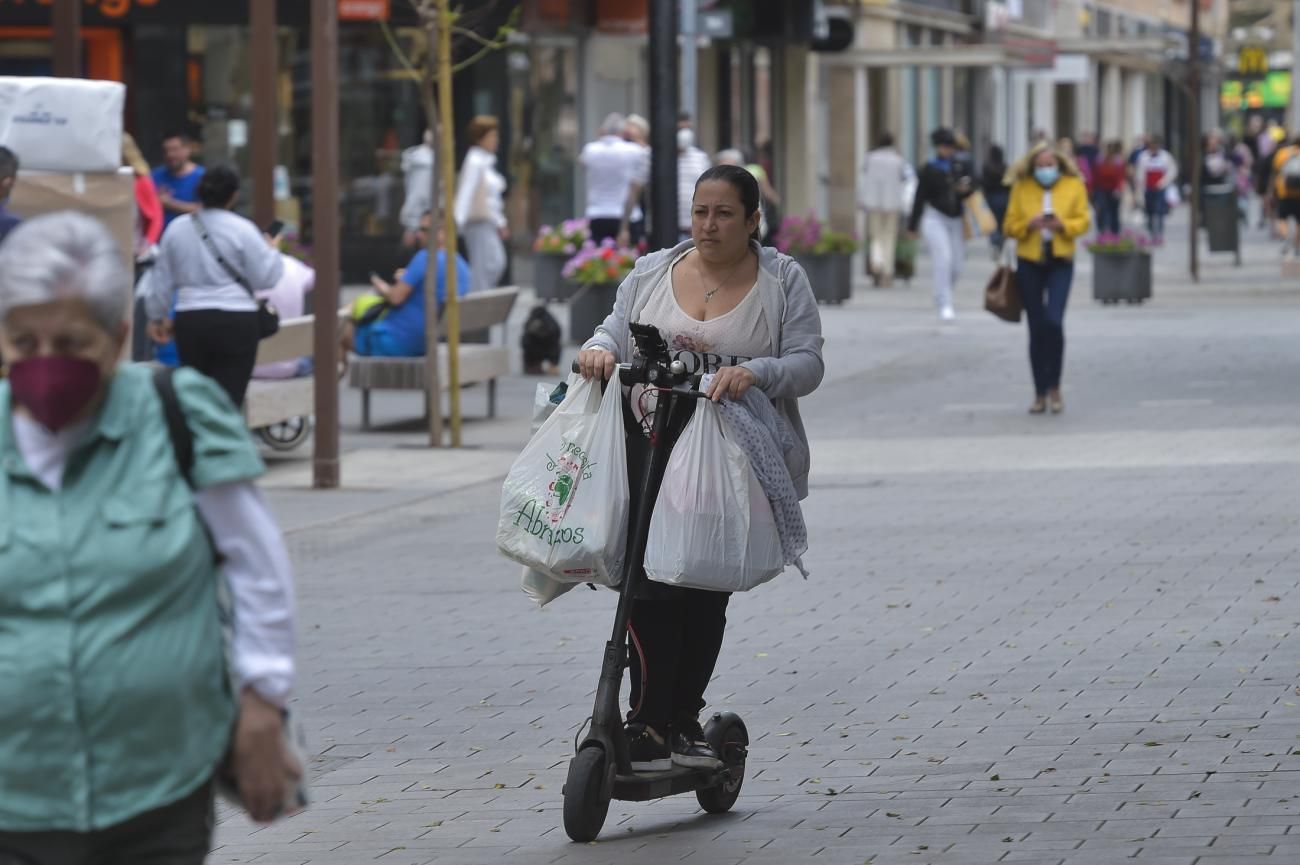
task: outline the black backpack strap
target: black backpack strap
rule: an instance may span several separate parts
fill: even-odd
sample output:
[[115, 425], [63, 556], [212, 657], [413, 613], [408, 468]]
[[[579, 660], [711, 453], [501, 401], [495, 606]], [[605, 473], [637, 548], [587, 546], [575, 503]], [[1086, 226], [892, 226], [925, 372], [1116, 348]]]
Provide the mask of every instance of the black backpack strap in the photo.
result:
[[177, 465], [187, 484], [193, 489], [194, 446], [193, 435], [185, 419], [173, 382], [174, 369], [169, 367], [160, 367], [153, 372], [153, 382], [160, 401]]

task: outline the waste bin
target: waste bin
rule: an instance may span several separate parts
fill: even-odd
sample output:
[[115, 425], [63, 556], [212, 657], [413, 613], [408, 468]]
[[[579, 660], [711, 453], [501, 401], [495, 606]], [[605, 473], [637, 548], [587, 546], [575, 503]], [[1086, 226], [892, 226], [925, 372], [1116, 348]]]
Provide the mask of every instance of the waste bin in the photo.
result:
[[1235, 264], [1240, 265], [1240, 217], [1236, 192], [1232, 185], [1206, 186], [1202, 198], [1202, 215], [1203, 223], [1208, 235], [1209, 247], [1210, 252], [1233, 252]]
[[572, 344], [580, 345], [590, 338], [596, 329], [605, 319], [613, 309], [619, 285], [616, 281], [611, 283], [592, 284], [580, 287], [570, 299], [570, 318], [569, 339]]

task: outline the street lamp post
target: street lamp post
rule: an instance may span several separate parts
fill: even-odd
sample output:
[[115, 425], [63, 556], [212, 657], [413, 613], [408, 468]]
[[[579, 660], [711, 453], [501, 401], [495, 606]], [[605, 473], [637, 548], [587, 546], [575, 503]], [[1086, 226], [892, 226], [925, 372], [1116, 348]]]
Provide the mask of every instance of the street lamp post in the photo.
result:
[[251, 151], [253, 212], [256, 223], [264, 229], [275, 217], [275, 203], [273, 183], [277, 134], [277, 91], [278, 73], [277, 40], [277, 12], [275, 3], [249, 0], [252, 97]]
[[314, 353], [316, 373], [314, 383], [316, 421], [313, 458], [313, 486], [317, 488], [336, 488], [340, 481], [338, 412], [338, 367], [337, 314], [339, 298], [339, 229], [338, 174], [339, 168], [338, 37], [337, 0], [311, 0], [313, 230], [314, 246], [313, 255], [316, 274], [314, 292]]
[[677, 160], [676, 127], [679, 94], [677, 45], [678, 39], [677, 0], [651, 0], [649, 13], [650, 35], [649, 64], [651, 131], [651, 222], [650, 245], [651, 250], [671, 248], [678, 240], [677, 211]]
[[1189, 260], [1189, 271], [1193, 282], [1199, 281], [1198, 245], [1202, 158], [1201, 147], [1200, 112], [1201, 89], [1200, 82], [1200, 0], [1192, 0], [1189, 54], [1188, 83], [1190, 94], [1188, 114], [1188, 154], [1191, 180], [1188, 205], [1190, 229]]

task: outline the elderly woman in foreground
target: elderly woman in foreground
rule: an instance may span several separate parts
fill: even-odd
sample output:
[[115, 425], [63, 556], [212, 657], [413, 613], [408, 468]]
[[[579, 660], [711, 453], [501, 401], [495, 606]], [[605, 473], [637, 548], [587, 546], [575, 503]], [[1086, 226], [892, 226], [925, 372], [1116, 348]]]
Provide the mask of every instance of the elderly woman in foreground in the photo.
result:
[[[279, 815], [301, 772], [283, 740], [282, 716], [294, 676], [292, 587], [287, 553], [272, 516], [252, 481], [264, 470], [238, 414], [219, 386], [191, 369], [157, 380], [148, 367], [119, 363], [127, 331], [132, 283], [117, 246], [101, 223], [80, 214], [60, 213], [27, 221], [10, 235], [0, 252], [0, 348], [11, 368], [0, 394], [0, 861], [38, 865], [197, 865], [205, 860], [211, 842], [214, 774], [232, 776], [252, 819], [266, 822]], [[169, 434], [166, 405], [178, 410], [192, 444], [192, 460], [185, 461]], [[219, 580], [228, 581], [234, 625], [228, 653], [217, 597]]]

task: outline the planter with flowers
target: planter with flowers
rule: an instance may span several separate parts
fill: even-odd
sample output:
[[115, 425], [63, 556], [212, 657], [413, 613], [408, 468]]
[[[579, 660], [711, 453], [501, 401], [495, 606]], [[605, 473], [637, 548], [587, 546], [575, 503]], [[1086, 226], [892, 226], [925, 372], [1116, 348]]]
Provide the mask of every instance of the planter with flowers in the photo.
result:
[[618, 287], [635, 266], [636, 254], [634, 250], [617, 247], [614, 241], [608, 239], [598, 246], [588, 239], [574, 257], [563, 266], [562, 275], [567, 281], [579, 287], [570, 298], [570, 317], [569, 338], [575, 344], [581, 344], [587, 340], [613, 309]]
[[827, 229], [813, 214], [804, 217], [790, 216], [783, 220], [775, 238], [776, 249], [797, 259], [807, 273], [817, 302], [841, 304], [852, 295], [852, 277], [851, 258], [859, 244], [853, 234]]
[[1118, 233], [1102, 233], [1087, 244], [1087, 250], [1093, 254], [1093, 298], [1107, 305], [1123, 302], [1139, 304], [1152, 296], [1152, 240], [1143, 234], [1129, 230]]
[[573, 293], [574, 285], [566, 281], [562, 272], [565, 265], [583, 246], [591, 238], [587, 220], [567, 220], [557, 227], [546, 225], [541, 227], [534, 243], [534, 278], [536, 294], [541, 301], [566, 300]]

